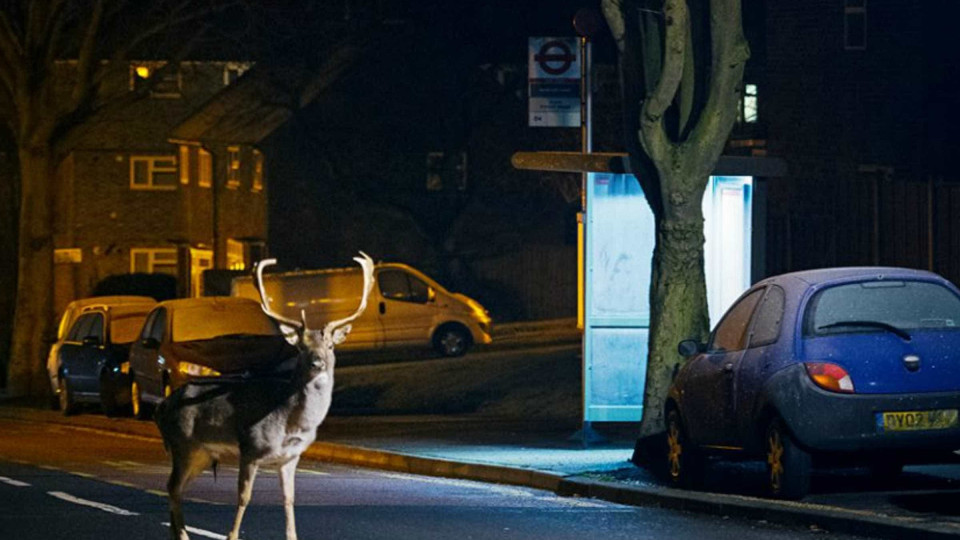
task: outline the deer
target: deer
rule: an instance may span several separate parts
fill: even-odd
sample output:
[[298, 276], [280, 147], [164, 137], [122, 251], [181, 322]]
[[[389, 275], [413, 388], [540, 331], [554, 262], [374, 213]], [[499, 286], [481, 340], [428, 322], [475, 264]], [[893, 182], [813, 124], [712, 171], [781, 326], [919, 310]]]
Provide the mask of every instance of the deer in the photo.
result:
[[290, 378], [252, 378], [240, 380], [210, 380], [182, 385], [158, 406], [155, 419], [172, 463], [168, 484], [171, 537], [175, 540], [189, 540], [181, 509], [183, 494], [188, 484], [208, 467], [215, 468], [221, 457], [236, 456], [239, 462], [237, 512], [227, 539], [237, 540], [245, 511], [250, 501], [257, 471], [262, 466], [276, 466], [283, 495], [286, 540], [297, 540], [294, 511], [295, 473], [301, 455], [316, 438], [317, 429], [327, 416], [332, 400], [335, 360], [334, 347], [343, 342], [351, 328], [350, 323], [364, 312], [373, 284], [373, 260], [362, 251], [354, 260], [362, 267], [363, 287], [357, 311], [345, 318], [329, 322], [320, 330], [308, 329], [304, 310], [299, 321], [287, 318], [273, 311], [263, 283], [263, 269], [276, 263], [275, 258], [262, 261], [255, 267], [256, 283], [264, 313], [275, 320], [286, 335], [293, 336], [298, 352], [296, 368]]

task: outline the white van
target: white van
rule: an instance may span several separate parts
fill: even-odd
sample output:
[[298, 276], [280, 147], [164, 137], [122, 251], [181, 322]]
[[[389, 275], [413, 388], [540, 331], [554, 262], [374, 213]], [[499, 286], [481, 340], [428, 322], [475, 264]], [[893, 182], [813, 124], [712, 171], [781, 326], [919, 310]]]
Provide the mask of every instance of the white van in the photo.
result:
[[[405, 264], [381, 263], [375, 267], [376, 284], [371, 294], [367, 308], [361, 316], [353, 322], [349, 338], [337, 349], [358, 351], [400, 347], [434, 347], [441, 355], [460, 356], [473, 344], [491, 343], [489, 314], [478, 302], [462, 294], [452, 293], [421, 272]], [[362, 290], [362, 275], [358, 267], [339, 269], [329, 269], [266, 274], [263, 282], [272, 309], [288, 318], [299, 320], [303, 309], [309, 327], [319, 326], [327, 321], [349, 316], [356, 310]], [[234, 278], [230, 295], [260, 300], [251, 276]]]

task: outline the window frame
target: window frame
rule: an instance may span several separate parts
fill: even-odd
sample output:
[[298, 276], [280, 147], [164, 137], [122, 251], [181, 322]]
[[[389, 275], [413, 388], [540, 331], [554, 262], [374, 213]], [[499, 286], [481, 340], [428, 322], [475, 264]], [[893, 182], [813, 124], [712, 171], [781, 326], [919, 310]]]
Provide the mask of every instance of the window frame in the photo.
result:
[[251, 192], [263, 192], [264, 167], [264, 156], [262, 152], [257, 149], [253, 149], [252, 153], [253, 167]]
[[190, 181], [190, 158], [191, 148], [187, 145], [180, 145], [178, 151], [178, 156], [179, 180], [181, 185], [189, 185]]
[[[149, 92], [150, 98], [178, 99], [182, 97], [182, 72], [178, 63], [175, 73], [167, 73], [159, 80], [155, 82]], [[166, 67], [168, 61], [131, 61], [129, 65], [129, 91], [137, 91], [138, 81], [148, 81], [158, 71]], [[138, 72], [139, 68], [147, 68], [149, 75], [146, 77], [141, 76]], [[175, 85], [175, 91], [162, 91], [163, 85]]]
[[241, 183], [239, 175], [241, 166], [241, 157], [240, 152], [241, 150], [239, 146], [227, 146], [227, 157], [226, 164], [227, 168], [226, 183], [226, 187], [229, 189], [236, 189], [240, 187]]
[[[844, 0], [844, 28], [843, 33], [844, 45], [844, 49], [848, 51], [863, 51], [867, 49], [867, 0]], [[850, 22], [853, 17], [858, 17], [862, 18], [862, 37], [862, 44], [851, 45]]]
[[198, 187], [211, 188], [213, 181], [213, 157], [211, 152], [201, 146], [198, 151]]
[[[130, 257], [130, 273], [141, 273], [137, 271], [136, 259], [137, 255], [143, 254], [147, 254], [147, 264], [148, 270], [144, 273], [155, 274], [159, 273], [168, 274], [165, 272], [158, 272], [154, 269], [158, 266], [173, 266], [174, 272], [172, 275], [176, 276], [179, 268], [179, 257], [177, 248], [131, 248], [129, 253]], [[172, 254], [172, 263], [166, 262], [157, 262], [158, 256], [164, 256]]]
[[[156, 154], [150, 155], [145, 154], [139, 155], [129, 155], [129, 175], [130, 189], [140, 191], [174, 191], [178, 189], [179, 175], [178, 159], [176, 155], [160, 155]], [[168, 185], [157, 184], [154, 180], [154, 173], [168, 173], [173, 174], [174, 180], [172, 184]], [[136, 173], [137, 163], [146, 163], [146, 170], [147, 184], [140, 184], [136, 182]], [[168, 166], [160, 167], [155, 164], [159, 161], [168, 161], [172, 162], [172, 166]]]

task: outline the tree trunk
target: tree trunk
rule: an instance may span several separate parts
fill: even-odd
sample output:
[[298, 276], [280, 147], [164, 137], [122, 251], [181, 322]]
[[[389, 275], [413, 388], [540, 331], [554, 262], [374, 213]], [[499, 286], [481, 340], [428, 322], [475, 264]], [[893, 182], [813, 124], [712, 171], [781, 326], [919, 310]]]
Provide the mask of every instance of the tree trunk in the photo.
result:
[[[704, 266], [704, 239], [701, 201], [704, 187], [700, 187], [681, 197], [675, 193], [668, 199], [667, 210], [657, 222], [650, 291], [651, 321], [648, 362], [640, 437], [646, 437], [664, 432], [664, 406], [675, 371], [682, 360], [677, 350], [678, 343], [685, 339], [701, 339], [709, 327]], [[665, 182], [668, 186], [677, 183]]]
[[53, 297], [53, 208], [54, 162], [52, 150], [44, 147], [19, 148], [21, 183], [20, 225], [18, 253], [19, 257], [16, 311], [10, 359], [8, 369], [8, 394], [12, 396], [43, 395], [49, 391], [45, 369], [45, 356], [51, 329]]

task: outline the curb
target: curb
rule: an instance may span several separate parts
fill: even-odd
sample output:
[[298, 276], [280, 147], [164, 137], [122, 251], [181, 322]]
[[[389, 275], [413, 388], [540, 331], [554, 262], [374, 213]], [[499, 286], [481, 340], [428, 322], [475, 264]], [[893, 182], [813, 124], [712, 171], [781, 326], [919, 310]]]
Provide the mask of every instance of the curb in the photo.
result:
[[[666, 487], [626, 486], [617, 483], [600, 481], [584, 477], [497, 465], [463, 462], [321, 441], [311, 445], [302, 455], [306, 459], [428, 476], [441, 477], [520, 486], [549, 491], [564, 497], [587, 497], [630, 506], [662, 508], [716, 516], [728, 516], [820, 531], [902, 540], [941, 539], [957, 539], [960, 535], [960, 524], [926, 522], [919, 518], [898, 517], [809, 503], [774, 500], [738, 495], [689, 491]], [[111, 429], [101, 426], [87, 426], [65, 421], [47, 421], [47, 423], [102, 433], [161, 441], [160, 436], [127, 429]], [[29, 421], [15, 416], [2, 414], [6, 419]]]

